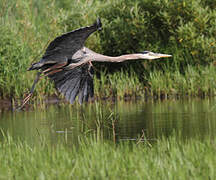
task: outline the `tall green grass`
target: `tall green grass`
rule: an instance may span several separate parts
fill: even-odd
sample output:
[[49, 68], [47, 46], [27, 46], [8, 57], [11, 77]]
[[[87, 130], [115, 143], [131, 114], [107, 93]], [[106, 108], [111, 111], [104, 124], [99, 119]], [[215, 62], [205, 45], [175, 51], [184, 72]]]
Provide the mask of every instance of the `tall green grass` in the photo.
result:
[[[0, 0], [0, 7], [0, 94], [1, 98], [9, 98], [13, 99], [20, 98], [29, 90], [34, 79], [35, 73], [26, 71], [32, 62], [38, 61], [42, 55], [49, 42], [62, 33], [93, 23], [97, 17], [101, 17], [103, 24], [103, 31], [92, 35], [87, 41], [87, 46], [92, 49], [98, 52], [113, 56], [125, 53], [132, 53], [147, 50], [164, 53], [169, 53], [174, 57], [164, 60], [127, 62], [121, 63], [99, 63], [94, 66], [99, 70], [95, 79], [96, 87], [96, 95], [99, 97], [112, 95], [116, 97], [153, 95], [168, 94], [211, 95], [215, 95], [215, 87], [214, 82], [215, 72], [214, 68], [216, 53], [215, 25], [216, 11], [216, 2], [207, 0], [175, 1], [160, 0], [162, 1], [140, 0], [123, 0], [117, 1], [113, 0], [105, 1], [88, 0], [72, 1], [66, 0], [62, 1], [22, 0], [15, 1], [11, 0]], [[40, 98], [54, 94], [55, 90], [49, 80], [44, 78], [38, 85], [36, 89], [36, 93]]]
[[163, 73], [159, 71], [156, 71], [150, 72], [149, 82], [151, 83], [151, 92], [154, 94], [175, 95], [186, 96], [184, 95], [195, 96], [214, 96], [216, 92], [215, 91], [216, 83], [214, 80], [216, 77], [216, 71], [215, 67], [211, 65], [211, 66], [196, 68], [190, 65], [188, 65], [185, 69], [185, 71], [183, 75], [178, 68], [175, 72], [171, 72], [167, 70]]
[[207, 66], [202, 66], [198, 68], [191, 65], [188, 65], [184, 70], [184, 74], [178, 69], [171, 71], [168, 69], [164, 69], [164, 71], [160, 71], [155, 70], [150, 72], [142, 77], [138, 76], [132, 68], [130, 71], [130, 73], [122, 71], [118, 71], [110, 74], [101, 73], [100, 78], [95, 78], [95, 88], [96, 96], [109, 98], [113, 97], [120, 98], [133, 98], [150, 96], [154, 96], [158, 98], [163, 97], [162, 98], [191, 96], [192, 97], [198, 96], [202, 97], [209, 96], [215, 96], [216, 92], [215, 90], [216, 86], [215, 77], [216, 79], [216, 70], [215, 66], [211, 65]]
[[182, 179], [215, 179], [215, 164], [216, 160], [215, 155], [216, 146], [214, 141], [207, 140], [203, 142], [196, 140], [178, 141], [175, 135], [167, 139], [163, 138], [153, 145], [144, 142], [134, 143], [125, 143], [115, 144], [110, 142], [97, 140], [93, 138], [81, 138], [79, 142], [79, 146], [65, 146], [62, 144], [51, 146], [42, 140], [41, 144], [30, 146], [28, 143], [20, 141], [15, 141], [9, 135], [4, 141], [0, 142], [0, 159], [1, 163], [0, 170], [0, 178], [3, 179]]

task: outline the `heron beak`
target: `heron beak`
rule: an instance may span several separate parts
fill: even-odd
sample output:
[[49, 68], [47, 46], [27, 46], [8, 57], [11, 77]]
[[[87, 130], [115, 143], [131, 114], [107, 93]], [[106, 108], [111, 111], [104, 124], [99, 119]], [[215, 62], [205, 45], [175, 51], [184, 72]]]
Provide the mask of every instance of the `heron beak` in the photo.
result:
[[161, 58], [172, 57], [172, 55], [168, 54], [164, 54], [149, 52], [151, 53], [146, 54], [147, 58], [146, 56], [146, 59], [157, 59]]
[[172, 57], [172, 55], [166, 54], [156, 53], [148, 51], [144, 51], [141, 56], [141, 58], [146, 59], [157, 59], [161, 58]]
[[154, 57], [152, 58], [155, 59], [167, 57], [172, 57], [172, 55], [166, 54], [154, 53], [150, 55]]

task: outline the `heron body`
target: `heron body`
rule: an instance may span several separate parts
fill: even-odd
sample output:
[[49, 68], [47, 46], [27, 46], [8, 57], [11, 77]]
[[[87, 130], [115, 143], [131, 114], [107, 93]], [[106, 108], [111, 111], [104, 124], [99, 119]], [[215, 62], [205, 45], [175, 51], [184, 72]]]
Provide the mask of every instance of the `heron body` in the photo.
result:
[[44, 54], [39, 62], [33, 64], [28, 70], [39, 70], [37, 77], [31, 89], [30, 93], [24, 100], [22, 106], [23, 107], [32, 95], [36, 84], [40, 78], [42, 74], [49, 77], [54, 83], [57, 90], [63, 94], [68, 101], [72, 104], [77, 96], [79, 96], [79, 102], [81, 105], [84, 101], [88, 101], [89, 97], [94, 97], [93, 72], [92, 61], [101, 62], [122, 62], [126, 60], [143, 59], [155, 59], [163, 57], [169, 57], [172, 55], [154, 53], [149, 51], [145, 51], [141, 53], [129, 54], [113, 57], [100, 54], [93, 51], [84, 46], [86, 39], [93, 33], [98, 30], [102, 30], [102, 24], [99, 18], [93, 25], [81, 28], [64, 34], [54, 39], [48, 46]]

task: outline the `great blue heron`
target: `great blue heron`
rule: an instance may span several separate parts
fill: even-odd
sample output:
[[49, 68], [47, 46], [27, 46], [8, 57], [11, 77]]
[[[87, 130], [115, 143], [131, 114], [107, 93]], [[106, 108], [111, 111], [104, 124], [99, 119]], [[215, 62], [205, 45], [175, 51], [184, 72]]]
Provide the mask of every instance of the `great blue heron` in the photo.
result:
[[155, 59], [163, 57], [169, 57], [172, 55], [155, 53], [149, 51], [145, 51], [141, 53], [129, 54], [113, 57], [99, 54], [89, 49], [84, 46], [85, 40], [94, 32], [102, 29], [102, 24], [99, 18], [93, 25], [81, 28], [64, 34], [58, 37], [51, 42], [48, 46], [43, 56], [39, 62], [33, 64], [28, 70], [40, 70], [37, 74], [37, 76], [31, 89], [30, 93], [24, 100], [22, 106], [23, 107], [32, 95], [36, 84], [42, 75], [47, 76], [54, 81], [55, 86], [59, 92], [61, 92], [71, 104], [75, 101], [76, 96], [79, 95], [79, 102], [81, 105], [83, 101], [88, 101], [88, 97], [93, 97], [94, 93], [93, 78], [93, 70], [91, 62], [93, 61], [100, 62], [121, 62], [126, 60], [145, 59]]

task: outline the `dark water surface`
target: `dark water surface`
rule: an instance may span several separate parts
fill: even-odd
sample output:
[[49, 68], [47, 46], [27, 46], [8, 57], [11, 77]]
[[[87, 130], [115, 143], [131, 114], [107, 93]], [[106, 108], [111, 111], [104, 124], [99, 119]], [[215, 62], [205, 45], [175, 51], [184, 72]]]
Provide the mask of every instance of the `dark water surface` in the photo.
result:
[[[94, 132], [97, 134], [103, 134], [102, 137], [112, 140], [115, 136], [116, 141], [135, 140], [144, 133], [146, 138], [153, 141], [163, 136], [168, 137], [175, 131], [181, 132], [183, 138], [192, 138], [197, 137], [202, 138], [206, 136], [210, 136], [214, 137], [216, 134], [216, 99], [189, 99], [185, 100], [171, 100], [151, 102], [138, 101], [136, 102], [125, 102], [121, 101], [114, 103], [97, 102], [80, 107], [79, 105], [74, 105], [72, 106], [68, 104], [52, 105], [44, 109], [40, 108], [33, 111], [14, 112], [6, 111], [0, 112], [0, 126], [3, 132], [8, 132], [13, 138], [17, 139], [26, 140], [32, 144], [40, 142], [42, 138], [51, 143], [56, 144], [60, 142], [66, 142], [70, 144], [73, 144], [77, 142], [80, 136], [90, 134]], [[4, 138], [1, 134], [0, 138]]]

